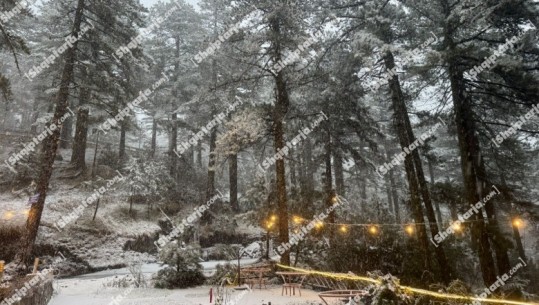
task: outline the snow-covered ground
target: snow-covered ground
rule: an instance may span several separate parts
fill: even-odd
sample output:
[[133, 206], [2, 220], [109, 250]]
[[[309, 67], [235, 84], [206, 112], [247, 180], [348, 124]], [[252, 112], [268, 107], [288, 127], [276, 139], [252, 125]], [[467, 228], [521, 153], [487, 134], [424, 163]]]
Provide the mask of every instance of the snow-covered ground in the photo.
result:
[[[121, 300], [120, 304], [131, 305], [153, 305], [157, 304], [164, 305], [194, 305], [211, 304], [209, 300], [210, 286], [204, 286], [193, 288], [172, 290], [149, 288], [110, 288], [110, 283], [130, 272], [125, 268], [120, 269], [108, 270], [67, 279], [62, 279], [55, 282], [55, 295], [49, 305], [103, 305], [112, 304], [113, 300]], [[254, 289], [250, 292], [243, 290], [236, 291], [230, 288], [230, 300], [239, 300], [233, 305], [261, 305], [269, 302], [273, 305], [320, 305], [321, 301], [316, 292], [306, 289], [302, 289], [302, 297], [296, 290], [296, 296], [281, 296], [281, 287], [277, 285], [268, 285], [267, 289]], [[147, 277], [161, 269], [159, 264], [147, 264], [142, 266], [142, 271]], [[211, 261], [202, 263], [206, 274], [212, 273], [216, 265], [225, 261]], [[240, 263], [244, 266], [255, 263], [256, 259], [243, 259]]]
[[[124, 297], [120, 303], [126, 305], [191, 305], [214, 304], [209, 302], [209, 296], [210, 286], [206, 286], [194, 288], [172, 290], [149, 288], [136, 288], [130, 291], [129, 289], [103, 287], [107, 279], [93, 280], [66, 279], [58, 281], [56, 287], [59, 287], [58, 295], [56, 295], [48, 305], [103, 305], [112, 304], [114, 298]], [[322, 303], [316, 292], [307, 289], [303, 289], [301, 298], [296, 290], [296, 296], [281, 296], [281, 286], [273, 286], [268, 286], [268, 289], [254, 289], [250, 292], [234, 291], [230, 296], [232, 300], [237, 296], [241, 296], [235, 305], [259, 305], [271, 303], [273, 305], [318, 305]]]

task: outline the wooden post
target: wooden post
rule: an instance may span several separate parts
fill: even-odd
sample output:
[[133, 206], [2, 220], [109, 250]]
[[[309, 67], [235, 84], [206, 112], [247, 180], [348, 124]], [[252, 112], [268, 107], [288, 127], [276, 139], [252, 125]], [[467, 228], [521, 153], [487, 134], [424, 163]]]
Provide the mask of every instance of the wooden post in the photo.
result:
[[100, 199], [99, 197], [96, 203], [96, 206], [92, 221], [95, 221], [96, 215], [99, 207]]
[[34, 265], [32, 274], [36, 274], [37, 272], [38, 267], [39, 263], [39, 258], [36, 257], [34, 261]]
[[5, 265], [5, 261], [1, 260], [0, 261], [0, 283], [2, 280], [4, 271], [5, 267], [4, 269]]

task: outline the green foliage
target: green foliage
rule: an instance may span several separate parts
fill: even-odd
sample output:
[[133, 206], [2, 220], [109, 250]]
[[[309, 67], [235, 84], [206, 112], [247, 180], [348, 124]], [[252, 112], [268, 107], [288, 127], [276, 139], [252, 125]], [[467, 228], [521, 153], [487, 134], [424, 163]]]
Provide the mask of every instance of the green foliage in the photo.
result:
[[185, 247], [179, 247], [176, 242], [171, 242], [164, 247], [159, 254], [160, 260], [169, 266], [163, 269], [158, 272], [155, 284], [155, 288], [167, 288], [165, 289], [195, 287], [204, 283], [205, 278], [202, 272], [202, 268], [199, 263], [200, 259], [200, 247], [189, 245]]
[[185, 270], [178, 273], [174, 268], [168, 267], [163, 269], [158, 272], [157, 279], [155, 283], [155, 288], [167, 289], [180, 288], [184, 288], [195, 287], [204, 284], [205, 278], [201, 271], [197, 270]]
[[220, 285], [222, 281], [224, 278], [228, 278], [232, 279], [237, 278], [238, 267], [229, 263], [227, 263], [223, 265], [219, 264], [216, 266], [216, 270], [214, 274], [207, 280], [207, 284], [212, 285]]

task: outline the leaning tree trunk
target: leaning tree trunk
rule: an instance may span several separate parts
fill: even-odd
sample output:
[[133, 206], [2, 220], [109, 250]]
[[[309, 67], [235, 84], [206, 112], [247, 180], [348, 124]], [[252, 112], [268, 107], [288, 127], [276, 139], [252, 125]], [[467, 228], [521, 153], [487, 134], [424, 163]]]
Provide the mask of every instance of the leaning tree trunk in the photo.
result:
[[88, 127], [89, 109], [85, 108], [79, 108], [77, 115], [75, 136], [73, 144], [72, 154], [71, 159], [71, 163], [75, 166], [77, 170], [86, 170], [86, 161], [85, 163], [86, 155], [87, 135], [88, 131]]
[[[432, 271], [429, 250], [429, 244], [422, 206], [420, 200], [420, 191], [413, 159], [412, 155], [406, 155], [404, 162], [408, 183], [410, 190], [410, 201], [412, 213], [415, 221], [424, 262], [424, 266], [427, 270]], [[405, 121], [407, 114], [402, 113], [403, 109], [400, 105], [402, 97], [402, 93], [397, 75], [388, 81], [394, 110], [394, 121], [395, 131], [397, 132], [401, 148], [408, 147], [412, 141], [411, 140], [406, 130], [406, 121]], [[384, 58], [386, 69], [391, 70], [394, 66], [393, 58], [391, 54], [387, 54]]]
[[[60, 129], [59, 127], [52, 131], [52, 134], [44, 140], [41, 163], [41, 167], [37, 187], [38, 199], [36, 203], [32, 205], [27, 219], [25, 236], [23, 245], [18, 256], [18, 260], [23, 263], [27, 262], [31, 255], [38, 232], [47, 192], [60, 137]], [[65, 62], [61, 78], [58, 94], [56, 100], [56, 107], [52, 122], [59, 123], [61, 119], [67, 111], [69, 94], [69, 86], [73, 81], [74, 65], [76, 60], [78, 41], [77, 39], [71, 48], [66, 51]], [[79, 36], [85, 2], [85, 0], [78, 0], [73, 25], [72, 35], [75, 37]]]
[[[390, 87], [394, 111], [398, 116], [404, 128], [404, 131], [399, 131], [404, 138], [401, 144], [402, 148], [409, 147], [416, 139], [412, 129], [403, 95], [398, 77], [395, 75], [390, 81]], [[429, 190], [425, 178], [419, 154], [419, 147], [411, 151], [411, 157], [413, 161], [415, 175], [423, 201], [429, 223], [430, 231], [433, 237], [439, 233], [438, 225], [431, 200]], [[440, 271], [440, 277], [445, 284], [449, 284], [451, 273], [445, 252], [441, 244], [434, 248]], [[389, 72], [395, 67], [394, 58], [391, 52], [387, 52], [384, 61]]]

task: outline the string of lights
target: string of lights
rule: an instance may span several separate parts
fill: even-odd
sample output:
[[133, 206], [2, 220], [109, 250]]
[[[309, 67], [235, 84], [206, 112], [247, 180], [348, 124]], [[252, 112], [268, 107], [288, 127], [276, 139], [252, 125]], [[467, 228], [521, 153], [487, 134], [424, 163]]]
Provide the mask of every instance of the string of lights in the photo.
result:
[[[357, 227], [366, 228], [370, 233], [374, 235], [378, 234], [382, 227], [403, 227], [405, 232], [412, 236], [415, 232], [417, 225], [430, 225], [430, 223], [364, 223], [334, 223], [317, 220], [315, 223], [315, 228], [320, 229], [326, 225], [331, 226], [339, 226], [340, 233], [347, 233], [351, 227]], [[463, 229], [463, 225], [479, 222], [483, 222], [486, 221], [482, 219], [480, 220], [468, 220], [446, 224], [456, 232], [461, 232]], [[310, 221], [301, 217], [296, 215], [291, 218], [292, 222], [298, 226], [310, 222]], [[276, 215], [272, 215], [266, 222], [266, 229], [271, 230], [275, 225], [278, 218]], [[524, 226], [524, 223], [519, 217], [512, 219], [512, 226], [519, 228]]]
[[[445, 293], [440, 293], [423, 289], [407, 286], [397, 284], [399, 288], [406, 292], [420, 294], [442, 299], [453, 300], [462, 300], [470, 303], [474, 300], [485, 303], [500, 304], [523, 305], [539, 305], [539, 303], [524, 302], [492, 298], [479, 298], [471, 296]], [[345, 280], [362, 281], [376, 284], [380, 284], [380, 281], [369, 277], [347, 274], [326, 272], [314, 270], [310, 270], [278, 264], [276, 265], [281, 268], [313, 275], [317, 275], [331, 278], [339, 280]]]

